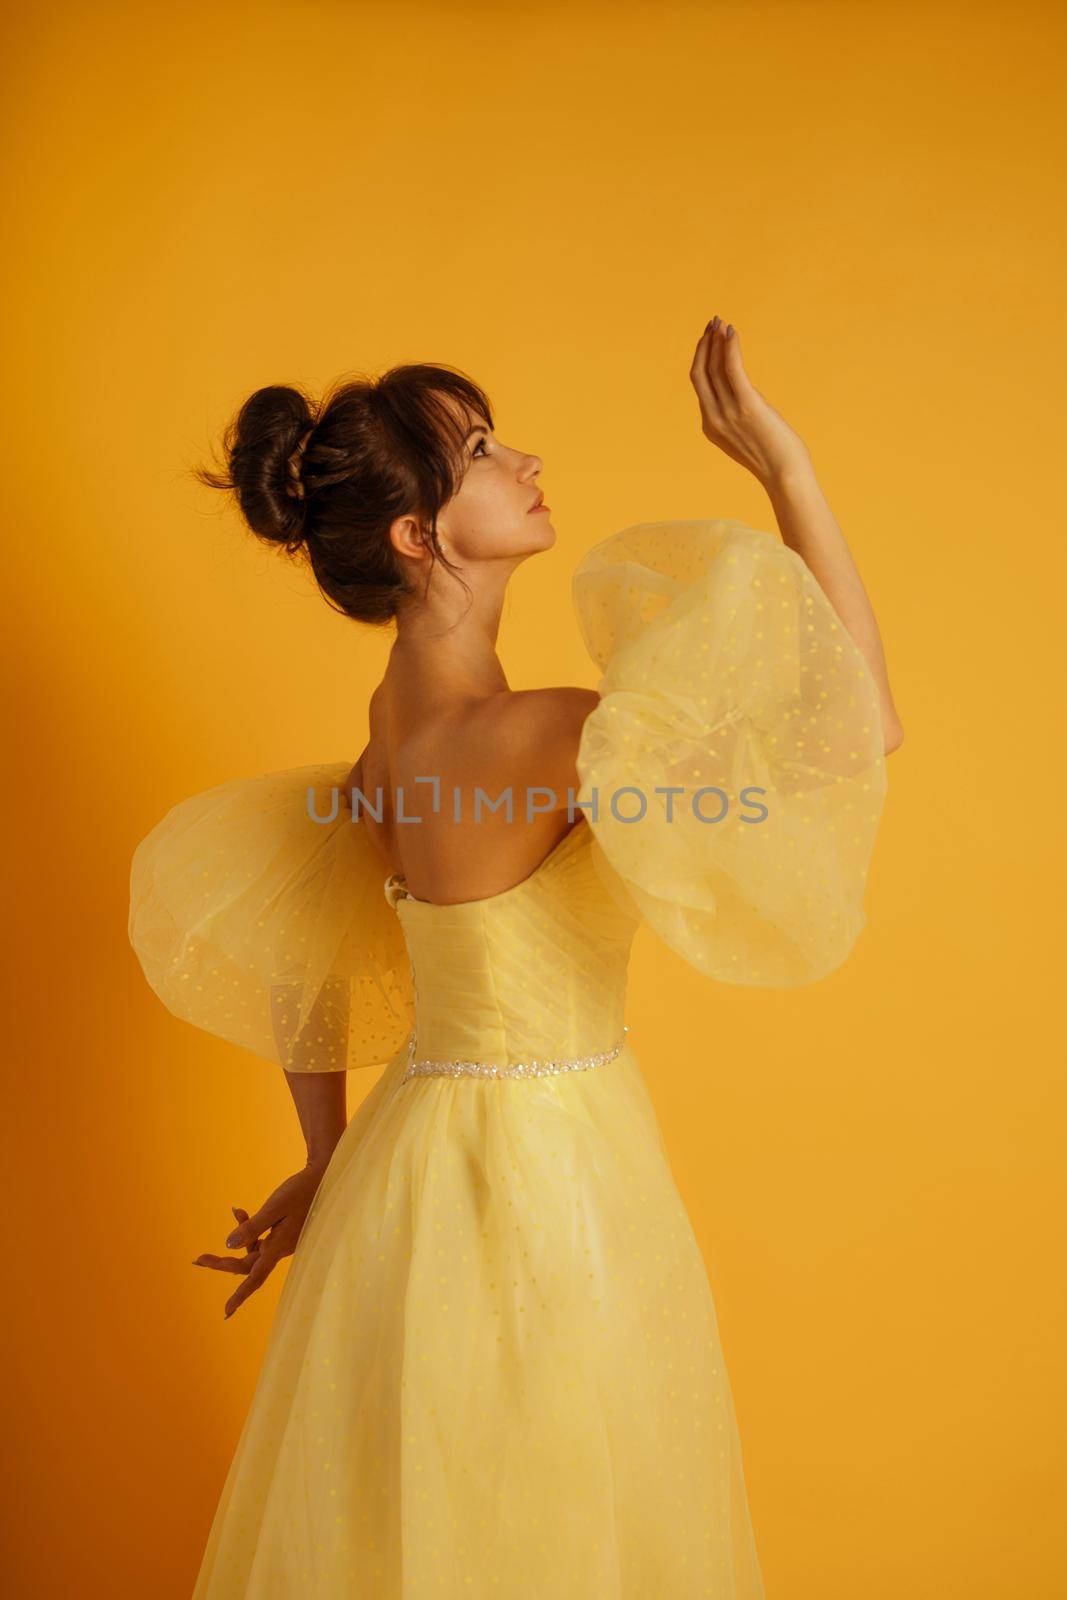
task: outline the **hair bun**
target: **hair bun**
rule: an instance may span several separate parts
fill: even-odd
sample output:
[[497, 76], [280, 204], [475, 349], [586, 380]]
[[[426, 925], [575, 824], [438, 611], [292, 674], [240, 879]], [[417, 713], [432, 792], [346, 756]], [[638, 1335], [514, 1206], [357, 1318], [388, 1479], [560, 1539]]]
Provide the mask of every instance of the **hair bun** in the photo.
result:
[[232, 492], [247, 526], [259, 538], [308, 563], [320, 590], [332, 608], [355, 620], [381, 625], [395, 621], [402, 601], [417, 594], [416, 570], [398, 555], [388, 535], [392, 521], [402, 511], [430, 524], [423, 537], [431, 568], [439, 560], [465, 589], [462, 577], [441, 549], [435, 518], [455, 496], [471, 463], [467, 434], [475, 417], [491, 431], [494, 425], [489, 398], [481, 388], [453, 367], [419, 362], [391, 368], [379, 377], [338, 381], [319, 399], [295, 384], [268, 385], [251, 393], [227, 426], [223, 438], [225, 460], [222, 469], [199, 468], [194, 475], [207, 486]]
[[251, 530], [261, 538], [296, 551], [305, 541], [306, 508], [305, 453], [319, 418], [308, 397], [292, 385], [275, 385], [258, 390], [245, 402], [226, 434], [227, 475], [204, 475], [204, 481], [234, 488], [242, 512]]
[[302, 501], [307, 494], [303, 478], [303, 461], [308, 442], [314, 430], [314, 424], [304, 435], [287, 461], [288, 480], [284, 491], [292, 497]]

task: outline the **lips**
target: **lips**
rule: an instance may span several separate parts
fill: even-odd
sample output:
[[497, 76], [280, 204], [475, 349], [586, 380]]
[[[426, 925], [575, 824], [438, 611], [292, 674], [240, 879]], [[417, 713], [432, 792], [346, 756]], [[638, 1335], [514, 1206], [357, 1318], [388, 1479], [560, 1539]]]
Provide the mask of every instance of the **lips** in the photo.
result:
[[539, 492], [536, 498], [528, 509], [532, 512], [540, 507], [543, 503], [543, 492]]

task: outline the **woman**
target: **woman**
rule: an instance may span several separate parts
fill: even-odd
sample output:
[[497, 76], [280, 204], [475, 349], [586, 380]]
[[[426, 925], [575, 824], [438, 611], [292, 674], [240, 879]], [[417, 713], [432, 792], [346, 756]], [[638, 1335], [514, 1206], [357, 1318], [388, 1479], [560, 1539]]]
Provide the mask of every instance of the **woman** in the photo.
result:
[[[265, 388], [248, 399], [227, 435], [227, 470], [204, 481], [233, 490], [253, 532], [307, 558], [326, 600], [353, 619], [397, 628], [360, 757], [228, 784], [178, 804], [137, 848], [129, 933], [152, 987], [175, 1013], [283, 1066], [306, 1140], [308, 1160], [226, 1239], [242, 1256], [201, 1255], [196, 1263], [239, 1276], [227, 1317], [293, 1252], [255, 1394], [218, 1507], [194, 1592], [197, 1599], [505, 1597], [509, 1600], [752, 1600], [764, 1593], [746, 1502], [742, 1456], [708, 1278], [623, 1021], [629, 945], [642, 919], [697, 969], [726, 982], [783, 986], [814, 981], [844, 961], [864, 924], [863, 888], [885, 793], [885, 755], [902, 740], [873, 613], [800, 439], [748, 380], [735, 330], [714, 318], [698, 341], [691, 369], [705, 436], [759, 478], [784, 539], [725, 520], [636, 525], [595, 545], [574, 572], [573, 600], [600, 685], [512, 691], [494, 647], [509, 576], [556, 537], [539, 489], [540, 459], [498, 440], [485, 393], [448, 367], [410, 365], [336, 391], [318, 412], [294, 388]], [[347, 1124], [344, 1069], [385, 1063], [383, 1074]], [[707, 1036], [698, 1022], [682, 1071], [702, 1070]]]

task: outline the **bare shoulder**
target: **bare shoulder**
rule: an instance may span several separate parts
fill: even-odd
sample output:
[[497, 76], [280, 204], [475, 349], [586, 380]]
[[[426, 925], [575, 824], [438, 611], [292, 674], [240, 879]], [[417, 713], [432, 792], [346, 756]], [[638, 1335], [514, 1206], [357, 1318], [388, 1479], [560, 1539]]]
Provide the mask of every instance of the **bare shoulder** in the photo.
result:
[[523, 742], [532, 737], [539, 736], [545, 739], [568, 736], [580, 730], [586, 718], [599, 702], [599, 695], [595, 690], [572, 686], [560, 686], [526, 690], [508, 690], [484, 702], [486, 715], [502, 735]]
[[521, 691], [509, 690], [486, 701], [479, 715], [483, 749], [492, 751], [491, 762], [496, 778], [509, 783], [549, 786], [557, 793], [561, 806], [566, 804], [568, 786], [579, 787], [575, 763], [584, 722], [600, 702], [597, 691], [575, 686], [558, 686]]
[[345, 779], [345, 787], [364, 790], [416, 781], [415, 775], [437, 774], [446, 785], [469, 789], [476, 785], [495, 791], [509, 786], [551, 788], [557, 797], [554, 810], [567, 807], [569, 787], [579, 788], [576, 759], [584, 721], [600, 702], [596, 690], [561, 686], [520, 691], [504, 690], [444, 715], [428, 716], [387, 754], [384, 741], [370, 740]]

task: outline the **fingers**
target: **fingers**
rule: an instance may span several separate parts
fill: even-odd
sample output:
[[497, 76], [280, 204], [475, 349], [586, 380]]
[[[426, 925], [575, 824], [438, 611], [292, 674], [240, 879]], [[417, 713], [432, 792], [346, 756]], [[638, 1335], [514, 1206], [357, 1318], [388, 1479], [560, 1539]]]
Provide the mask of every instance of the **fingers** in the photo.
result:
[[194, 1265], [209, 1267], [217, 1270], [240, 1274], [248, 1273], [258, 1258], [258, 1253], [249, 1253], [242, 1258], [227, 1256], [219, 1256], [204, 1252], [193, 1261]]
[[718, 405], [717, 398], [709, 380], [709, 354], [714, 336], [713, 323], [709, 321], [697, 345], [690, 371], [690, 377], [704, 410], [710, 408], [717, 409]]
[[229, 1236], [226, 1244], [231, 1248], [246, 1248], [248, 1253], [243, 1260], [228, 1256], [224, 1257], [204, 1252], [191, 1264], [210, 1267], [217, 1270], [241, 1273], [248, 1273], [260, 1246], [259, 1236], [249, 1239], [246, 1244], [244, 1237], [239, 1236], [242, 1228], [247, 1228], [250, 1220], [248, 1212], [242, 1208], [231, 1206], [231, 1210], [239, 1225]]
[[226, 1304], [224, 1310], [227, 1317], [252, 1293], [260, 1286], [286, 1252], [282, 1250], [272, 1251], [261, 1251], [241, 1258], [216, 1256], [206, 1253], [197, 1258], [195, 1264], [242, 1276], [246, 1281], [237, 1288]]
[[707, 324], [696, 347], [690, 373], [694, 379], [705, 371], [714, 333], [714, 319]]
[[251, 1217], [240, 1208], [230, 1207], [236, 1217], [240, 1211], [242, 1219], [231, 1232], [226, 1241], [227, 1247], [232, 1249], [245, 1247], [251, 1249], [257, 1248], [260, 1236], [266, 1232], [280, 1217], [280, 1212], [266, 1203], [257, 1213]]
[[231, 1210], [238, 1224], [238, 1228], [233, 1230], [226, 1241], [228, 1248], [239, 1248], [244, 1246], [250, 1250], [255, 1250], [259, 1248], [259, 1237], [249, 1240], [246, 1235], [241, 1235], [240, 1228], [249, 1221], [249, 1213], [244, 1208], [231, 1206]]
[[717, 316], [713, 322], [713, 334], [709, 359], [709, 378], [720, 409], [724, 415], [728, 414], [733, 406], [735, 397], [724, 364], [724, 354], [727, 343], [726, 334], [727, 324]]
[[250, 1216], [242, 1207], [230, 1206], [236, 1223], [226, 1242], [230, 1249], [244, 1248], [246, 1252], [241, 1259], [204, 1252], [192, 1264], [240, 1276], [245, 1280], [227, 1302], [225, 1313], [227, 1317], [262, 1283], [279, 1260], [294, 1253], [307, 1210], [307, 1203], [320, 1179], [305, 1168], [278, 1186], [256, 1213]]
[[734, 340], [733, 336], [727, 339], [727, 325], [717, 316], [708, 323], [698, 344], [690, 374], [691, 379], [697, 391], [705, 421], [705, 433], [710, 422], [715, 438], [735, 418], [738, 398], [732, 383], [732, 375], [736, 368], [735, 362], [726, 355]]
[[245, 1282], [237, 1288], [224, 1307], [224, 1318], [228, 1318], [253, 1293], [258, 1289], [268, 1276], [278, 1258], [262, 1252], [252, 1260]]
[[738, 402], [753, 388], [744, 368], [738, 331], [730, 325], [727, 330], [729, 336], [724, 339], [722, 359], [724, 375], [734, 397]]

